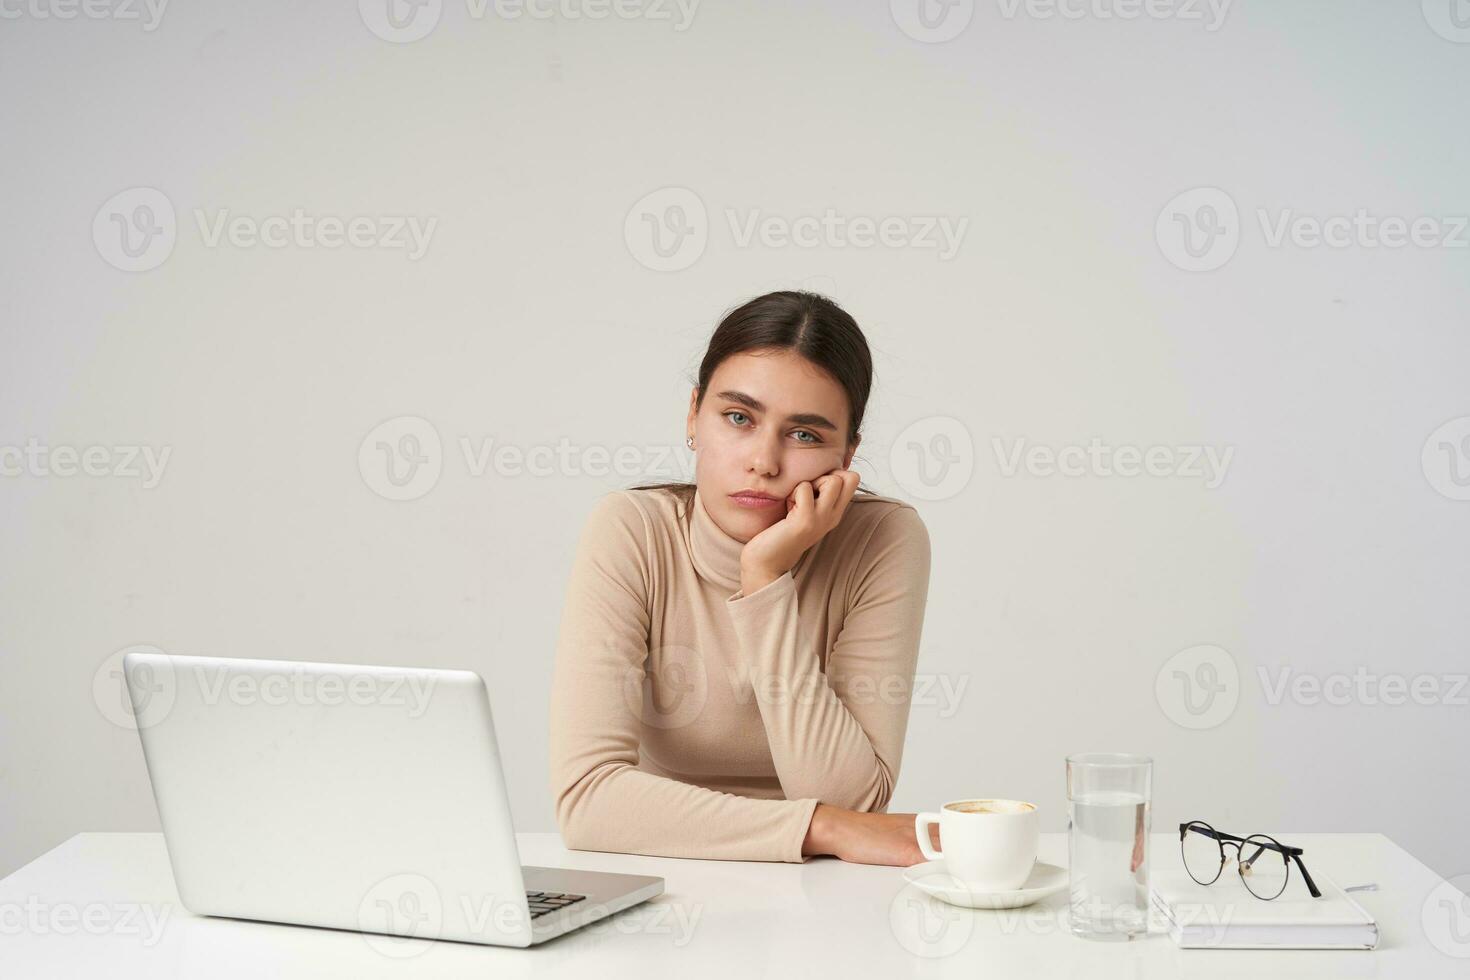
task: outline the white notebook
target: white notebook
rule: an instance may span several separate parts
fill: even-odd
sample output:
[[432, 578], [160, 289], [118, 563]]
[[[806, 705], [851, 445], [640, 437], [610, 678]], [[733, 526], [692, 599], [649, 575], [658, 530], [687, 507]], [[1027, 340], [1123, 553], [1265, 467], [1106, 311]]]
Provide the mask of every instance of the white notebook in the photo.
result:
[[1199, 885], [1184, 871], [1157, 871], [1150, 882], [1150, 903], [1168, 924], [1171, 937], [1182, 948], [1361, 949], [1374, 949], [1379, 933], [1374, 919], [1361, 905], [1324, 874], [1314, 869], [1313, 878], [1322, 894], [1320, 898], [1312, 898], [1300, 878], [1294, 875], [1285, 893], [1270, 901], [1255, 898], [1240, 881], [1222, 874], [1220, 880], [1209, 886]]

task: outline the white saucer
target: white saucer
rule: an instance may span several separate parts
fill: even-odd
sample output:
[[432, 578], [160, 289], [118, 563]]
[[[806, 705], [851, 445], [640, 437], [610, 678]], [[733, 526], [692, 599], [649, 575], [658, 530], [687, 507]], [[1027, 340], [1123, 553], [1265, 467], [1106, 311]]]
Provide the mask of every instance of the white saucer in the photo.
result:
[[928, 894], [953, 905], [975, 909], [1005, 909], [1023, 907], [1064, 889], [1068, 884], [1068, 869], [1037, 861], [1029, 877], [1019, 889], [1006, 891], [986, 891], [966, 885], [946, 870], [944, 861], [940, 859], [905, 868], [903, 873], [906, 880]]

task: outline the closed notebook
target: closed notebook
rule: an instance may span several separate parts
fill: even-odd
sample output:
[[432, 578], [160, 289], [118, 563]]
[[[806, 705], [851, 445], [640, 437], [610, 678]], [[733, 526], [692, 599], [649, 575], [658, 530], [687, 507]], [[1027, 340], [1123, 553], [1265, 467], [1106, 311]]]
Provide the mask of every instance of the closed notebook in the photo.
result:
[[1251, 895], [1240, 881], [1223, 876], [1208, 887], [1195, 882], [1185, 871], [1155, 872], [1150, 885], [1150, 903], [1167, 922], [1172, 939], [1182, 948], [1361, 949], [1372, 949], [1377, 946], [1378, 930], [1374, 919], [1359, 903], [1319, 870], [1312, 875], [1323, 895], [1313, 899], [1298, 878], [1293, 880], [1286, 893], [1266, 902]]

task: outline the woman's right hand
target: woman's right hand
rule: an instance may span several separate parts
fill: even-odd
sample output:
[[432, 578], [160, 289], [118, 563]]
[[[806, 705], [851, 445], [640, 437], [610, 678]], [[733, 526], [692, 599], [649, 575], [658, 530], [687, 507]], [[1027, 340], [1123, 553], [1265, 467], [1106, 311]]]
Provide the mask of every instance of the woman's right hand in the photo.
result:
[[[915, 827], [917, 813], [877, 813], [853, 811], [818, 803], [803, 853], [830, 854], [852, 863], [902, 867], [909, 867], [928, 860], [918, 846]], [[932, 848], [939, 849], [939, 828], [931, 824], [928, 828]]]

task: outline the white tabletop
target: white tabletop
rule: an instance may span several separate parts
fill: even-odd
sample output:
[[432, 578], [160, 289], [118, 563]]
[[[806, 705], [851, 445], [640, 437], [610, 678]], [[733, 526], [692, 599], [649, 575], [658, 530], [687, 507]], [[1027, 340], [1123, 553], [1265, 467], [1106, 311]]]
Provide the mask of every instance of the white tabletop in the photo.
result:
[[[856, 865], [825, 856], [804, 864], [688, 860], [565, 850], [556, 834], [518, 834], [523, 863], [663, 876], [667, 891], [654, 900], [529, 950], [444, 942], [419, 944], [413, 956], [389, 955], [360, 933], [193, 916], [179, 905], [160, 834], [87, 833], [78, 835], [0, 882], [0, 962], [7, 977], [351, 977], [602, 977], [851, 976], [1219, 978], [1427, 978], [1467, 976], [1470, 963], [1426, 930], [1426, 911], [1445, 886], [1435, 874], [1381, 834], [1279, 834], [1308, 851], [1311, 864], [1344, 886], [1376, 881], [1379, 890], [1353, 893], [1379, 922], [1381, 942], [1375, 951], [1180, 950], [1165, 934], [1153, 934], [1128, 943], [1089, 943], [1066, 932], [1066, 891], [1026, 909], [1007, 912], [961, 910], [930, 898], [906, 883], [899, 868]], [[1042, 834], [1040, 860], [1066, 865], [1065, 834]], [[1155, 834], [1151, 863], [1177, 855], [1177, 835]]]

